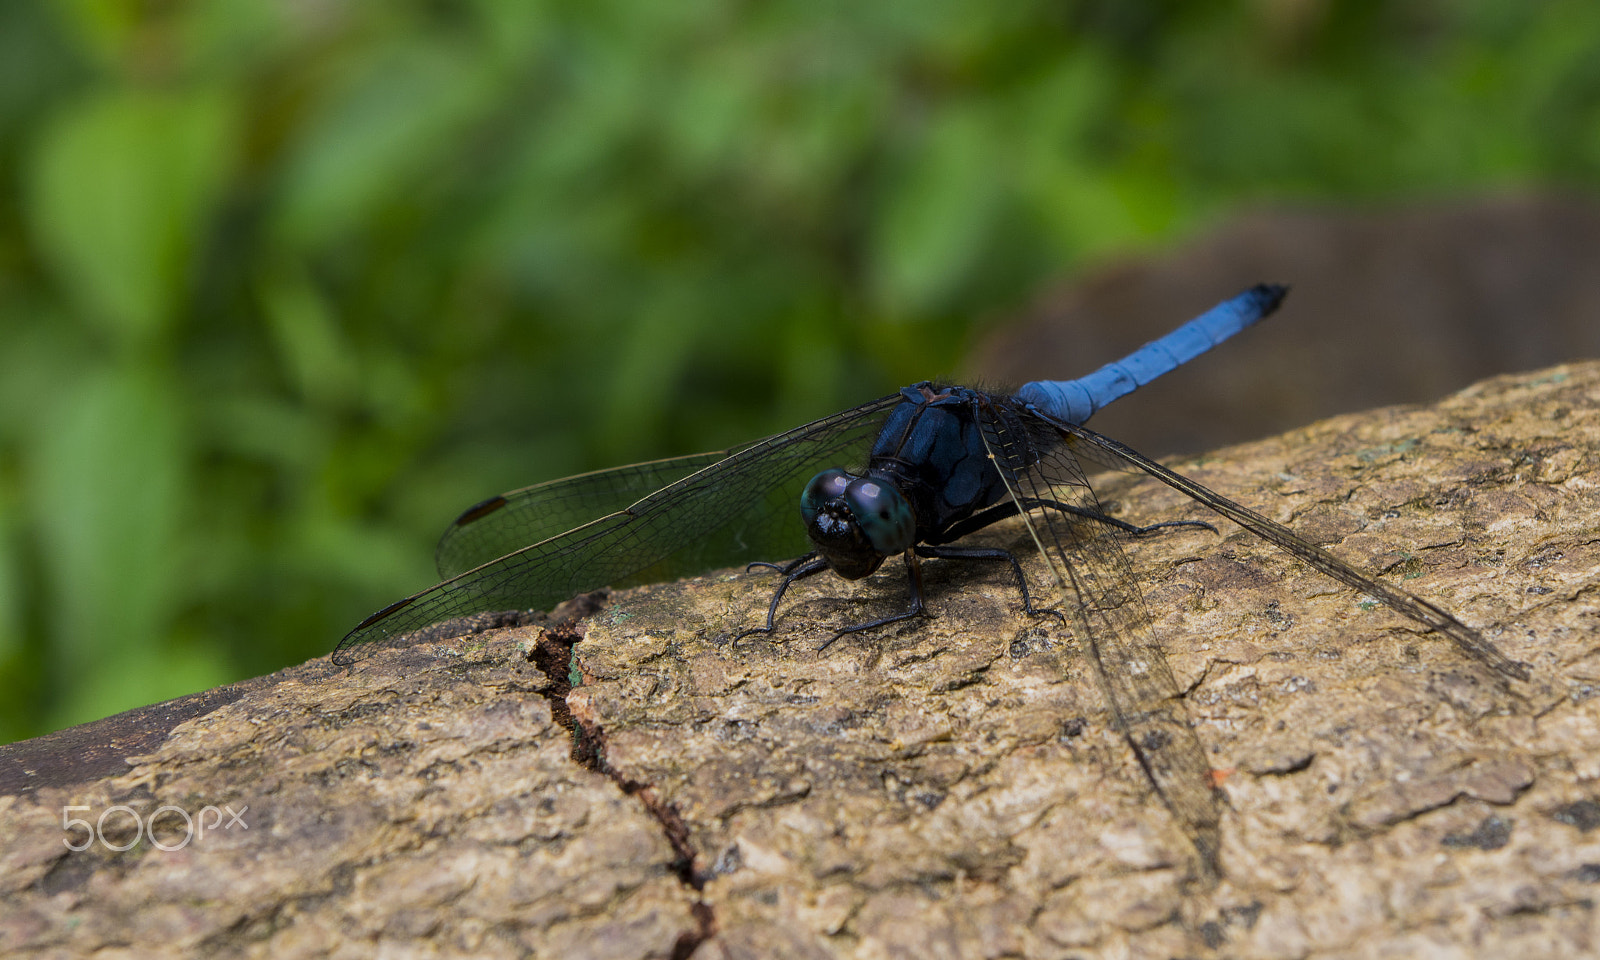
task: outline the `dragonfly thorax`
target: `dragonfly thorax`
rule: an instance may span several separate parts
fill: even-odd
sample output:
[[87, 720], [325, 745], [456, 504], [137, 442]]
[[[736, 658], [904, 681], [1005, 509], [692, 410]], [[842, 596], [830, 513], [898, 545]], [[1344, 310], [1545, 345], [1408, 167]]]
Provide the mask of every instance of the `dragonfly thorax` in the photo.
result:
[[818, 552], [840, 576], [852, 580], [864, 578], [875, 571], [885, 557], [903, 552], [915, 544], [916, 520], [909, 502], [896, 486], [882, 478], [873, 476], [859, 477], [833, 467], [816, 475], [807, 485], [801, 499], [801, 513], [810, 539]]

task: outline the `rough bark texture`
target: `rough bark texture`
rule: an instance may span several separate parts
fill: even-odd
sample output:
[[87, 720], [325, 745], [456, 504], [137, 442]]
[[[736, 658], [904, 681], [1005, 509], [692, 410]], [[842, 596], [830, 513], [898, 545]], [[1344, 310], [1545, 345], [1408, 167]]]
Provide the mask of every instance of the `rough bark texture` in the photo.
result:
[[[1535, 673], [1508, 688], [1440, 639], [1314, 573], [1229, 524], [1144, 537], [1127, 545], [1224, 799], [1220, 881], [1209, 882], [1108, 718], [1072, 633], [1051, 619], [1027, 619], [1003, 570], [932, 561], [926, 568], [934, 617], [816, 648], [838, 628], [905, 603], [899, 568], [854, 585], [819, 576], [792, 590], [773, 638], [729, 639], [763, 615], [771, 579], [731, 573], [612, 595], [608, 608], [573, 628], [536, 624], [379, 655], [344, 673], [319, 660], [190, 707], [193, 715], [109, 774], [69, 766], [60, 752], [94, 740], [95, 725], [50, 743], [0, 748], [14, 765], [0, 804], [0, 952], [9, 955], [445, 955], [569, 957], [1136, 957], [1579, 956], [1600, 949], [1595, 901], [1600, 864], [1600, 363], [1490, 380], [1436, 405], [1352, 415], [1172, 466], [1458, 614]], [[241, 808], [248, 828], [216, 829], [170, 853], [142, 841], [124, 852], [64, 849], [63, 806], [92, 821], [114, 805]], [[1151, 480], [1113, 474], [1099, 486], [1111, 512], [1138, 521], [1205, 517], [1202, 509]], [[113, 812], [103, 832], [117, 846], [132, 839], [131, 816]], [[155, 838], [174, 847], [183, 823], [169, 813]], [[1015, 527], [993, 541], [1026, 546]], [[165, 731], [159, 710], [138, 722]]]

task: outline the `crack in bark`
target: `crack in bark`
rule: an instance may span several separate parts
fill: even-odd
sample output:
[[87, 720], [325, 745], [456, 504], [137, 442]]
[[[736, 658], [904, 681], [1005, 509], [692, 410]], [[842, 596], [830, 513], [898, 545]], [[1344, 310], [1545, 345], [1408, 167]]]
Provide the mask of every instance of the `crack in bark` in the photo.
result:
[[661, 799], [652, 785], [626, 777], [605, 762], [605, 730], [574, 718], [567, 700], [572, 690], [572, 651], [587, 633], [583, 619], [601, 610], [606, 598], [603, 592], [576, 597], [572, 611], [541, 631], [539, 639], [528, 653], [528, 659], [550, 679], [550, 685], [541, 693], [550, 703], [553, 719], [573, 735], [572, 761], [611, 780], [628, 796], [636, 798], [659, 825], [675, 856], [669, 867], [680, 883], [696, 892], [697, 898], [690, 910], [697, 926], [679, 934], [670, 951], [671, 960], [686, 960], [718, 931], [713, 905], [698, 896], [712, 874], [695, 869], [697, 854], [689, 839], [689, 827], [673, 805]]

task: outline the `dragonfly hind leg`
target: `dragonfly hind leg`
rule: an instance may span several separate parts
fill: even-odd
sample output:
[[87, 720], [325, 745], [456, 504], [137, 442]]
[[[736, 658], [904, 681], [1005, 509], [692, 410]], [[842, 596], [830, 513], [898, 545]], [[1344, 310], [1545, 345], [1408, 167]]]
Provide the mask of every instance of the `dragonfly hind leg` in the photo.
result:
[[1164, 529], [1180, 527], [1197, 527], [1206, 529], [1213, 533], [1218, 532], [1215, 526], [1208, 522], [1197, 520], [1175, 520], [1163, 521], [1143, 526], [1137, 526], [1102, 515], [1095, 518], [1123, 529], [1131, 535], [1136, 536], [1141, 536]]
[[918, 546], [915, 551], [921, 556], [930, 558], [953, 559], [1004, 560], [1010, 564], [1020, 593], [1024, 603], [1025, 612], [1030, 616], [1050, 615], [1065, 622], [1065, 616], [1057, 610], [1034, 607], [1019, 560], [1011, 552], [997, 548], [935, 546]]
[[982, 511], [952, 525], [938, 534], [937, 539], [930, 538], [929, 543], [947, 544], [1001, 520], [1018, 515], [1023, 508], [1030, 509], [1038, 508], [1053, 509], [1080, 518], [1105, 524], [1133, 536], [1142, 536], [1164, 529], [1180, 527], [1200, 527], [1216, 533], [1216, 528], [1208, 522], [1196, 520], [1169, 520], [1143, 526], [1136, 525], [1096, 510], [1052, 500], [1026, 499], [1020, 507], [1017, 502], [1009, 500]]
[[919, 558], [970, 560], [1001, 560], [1010, 564], [1027, 613], [1031, 616], [1049, 615], [1065, 622], [1065, 616], [1058, 611], [1034, 606], [1019, 562], [1011, 552], [998, 548], [919, 545], [908, 551], [906, 557], [912, 590], [912, 602], [909, 609], [899, 614], [879, 618], [837, 631], [833, 637], [818, 648], [820, 652], [844, 636], [907, 620], [926, 613]]

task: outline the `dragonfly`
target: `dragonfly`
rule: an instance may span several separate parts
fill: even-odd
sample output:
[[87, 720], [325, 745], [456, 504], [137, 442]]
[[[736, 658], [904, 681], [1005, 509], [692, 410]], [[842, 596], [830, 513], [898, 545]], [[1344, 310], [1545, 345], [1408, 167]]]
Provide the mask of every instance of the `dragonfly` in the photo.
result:
[[[774, 631], [781, 600], [793, 582], [829, 570], [851, 581], [866, 578], [896, 555], [905, 561], [911, 598], [906, 610], [839, 630], [833, 639], [926, 615], [921, 569], [922, 560], [1008, 562], [1028, 614], [1063, 618], [1075, 626], [1113, 722], [1136, 757], [1152, 788], [1197, 851], [1204, 872], [1216, 876], [1221, 816], [1211, 770], [1119, 539], [1194, 520], [1138, 527], [1105, 514], [1089, 482], [1085, 462], [1145, 472], [1328, 575], [1446, 637], [1501, 678], [1527, 679], [1527, 670], [1445, 609], [1365, 574], [1286, 528], [1084, 425], [1097, 410], [1204, 353], [1275, 312], [1288, 288], [1260, 283], [1135, 351], [1076, 381], [1032, 381], [1009, 395], [929, 380], [779, 434], [723, 451], [653, 461], [573, 476], [502, 494], [468, 508], [445, 530], [435, 555], [442, 582], [375, 612], [343, 637], [332, 659], [350, 666], [381, 647], [415, 641], [440, 621], [507, 609], [547, 608], [592, 589], [657, 581], [737, 564], [770, 566], [782, 573], [763, 622], [734, 638]], [[1017, 557], [1004, 549], [957, 543], [987, 526], [1018, 517], [1063, 599], [1054, 607], [1035, 605]], [[773, 556], [800, 558], [779, 566], [765, 561]]]

